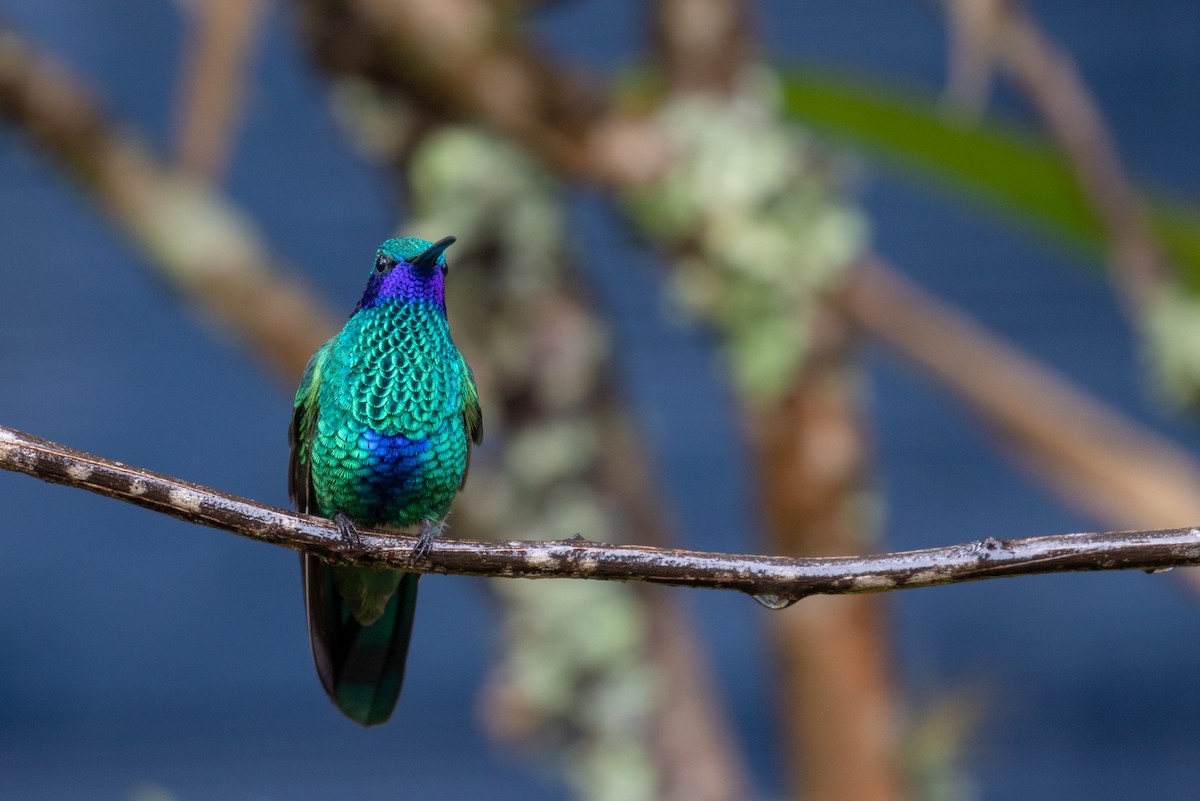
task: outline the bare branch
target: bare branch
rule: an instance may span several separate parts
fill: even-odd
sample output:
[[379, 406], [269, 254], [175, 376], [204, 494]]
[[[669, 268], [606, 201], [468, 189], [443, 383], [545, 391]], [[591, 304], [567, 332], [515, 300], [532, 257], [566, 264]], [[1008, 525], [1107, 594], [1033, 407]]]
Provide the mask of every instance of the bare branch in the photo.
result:
[[662, 70], [671, 90], [675, 92], [726, 92], [733, 88], [740, 74], [746, 67], [751, 46], [751, 4], [732, 0], [658, 0], [652, 6], [653, 35]]
[[1017, 0], [1001, 2], [1003, 21], [999, 46], [1002, 63], [1017, 88], [1024, 93], [1072, 165], [1080, 185], [1107, 230], [1116, 283], [1134, 313], [1144, 312], [1157, 287], [1171, 282], [1172, 269], [1165, 258], [1143, 212], [1141, 199], [1131, 184], [1103, 114], [1069, 54], [1054, 42], [1040, 27], [1026, 4]]
[[666, 145], [658, 129], [639, 117], [611, 107], [610, 97], [563, 64], [543, 58], [533, 44], [518, 34], [519, 26], [499, 24], [503, 8], [485, 0], [449, 0], [435, 5], [414, 0], [295, 0], [317, 62], [332, 75], [356, 76], [408, 94], [428, 111], [453, 119], [478, 123], [515, 140], [560, 176], [619, 187], [658, 176], [670, 160]]
[[963, 313], [928, 295], [877, 255], [866, 259], [842, 300], [844, 310], [856, 324], [923, 369], [965, 403], [994, 433], [1007, 450], [1070, 503], [1118, 527], [1180, 526], [1200, 519], [1200, 466], [1187, 451], [1125, 417], [979, 327]]
[[797, 558], [731, 554], [593, 543], [579, 536], [560, 541], [500, 541], [438, 540], [425, 560], [409, 562], [417, 537], [393, 532], [361, 531], [362, 550], [357, 552], [328, 520], [289, 512], [184, 481], [101, 458], [0, 425], [0, 467], [49, 482], [80, 488], [189, 521], [271, 544], [316, 553], [332, 561], [433, 573], [516, 578], [569, 578], [630, 581], [730, 590], [780, 598], [779, 605], [808, 596], [880, 592], [1011, 576], [1061, 572], [1136, 569], [1155, 571], [1183, 565], [1200, 565], [1200, 529], [1071, 534], [1011, 539], [986, 538], [958, 545], [862, 557]]
[[301, 17], [318, 61], [332, 74], [357, 74], [410, 92], [429, 109], [452, 119], [483, 119], [569, 174], [591, 169], [592, 155], [586, 136], [603, 109], [603, 98], [577, 74], [541, 58], [532, 45], [512, 35], [499, 33], [502, 10], [483, 0], [447, 0], [434, 4], [411, 0], [298, 0]]
[[202, 2], [188, 1], [183, 3], [189, 19], [189, 30], [179, 95], [183, 99], [177, 112], [176, 143], [178, 167], [184, 174], [200, 182], [215, 183], [222, 178], [229, 160], [242, 110], [242, 103], [255, 46], [269, 5], [265, 0], [209, 0]]
[[0, 120], [12, 123], [77, 180], [82, 190], [110, 216], [120, 231], [149, 255], [149, 262], [191, 302], [253, 346], [274, 369], [291, 380], [298, 378], [312, 352], [336, 329], [333, 318], [307, 286], [277, 262], [250, 221], [211, 189], [167, 168], [142, 142], [108, 114], [82, 79], [0, 23]]

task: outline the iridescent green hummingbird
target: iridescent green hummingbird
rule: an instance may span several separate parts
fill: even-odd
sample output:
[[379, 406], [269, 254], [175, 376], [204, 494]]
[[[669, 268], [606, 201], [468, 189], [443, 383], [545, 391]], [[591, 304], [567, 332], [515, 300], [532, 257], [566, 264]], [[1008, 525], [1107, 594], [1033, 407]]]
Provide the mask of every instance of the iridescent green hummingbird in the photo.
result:
[[[443, 297], [447, 267], [443, 251], [456, 240], [449, 236], [436, 242], [413, 238], [389, 239], [379, 247], [363, 296], [345, 326], [310, 358], [296, 395], [290, 431], [289, 494], [297, 510], [334, 519], [347, 540], [357, 541], [356, 527], [418, 530], [420, 536], [415, 555], [424, 557], [468, 473], [470, 443], [482, 441], [482, 416], [472, 371], [451, 339]], [[419, 573], [332, 565], [314, 555], [302, 554], [309, 633], [317, 670], [326, 692], [341, 711], [364, 726], [381, 724], [391, 716], [401, 689], [414, 614]]]

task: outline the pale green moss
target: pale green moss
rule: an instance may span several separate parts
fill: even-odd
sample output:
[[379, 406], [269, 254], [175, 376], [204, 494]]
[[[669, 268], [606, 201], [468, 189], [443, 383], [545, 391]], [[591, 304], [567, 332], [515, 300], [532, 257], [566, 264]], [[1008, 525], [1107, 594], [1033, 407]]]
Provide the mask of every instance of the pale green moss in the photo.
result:
[[1144, 344], [1147, 358], [1153, 367], [1162, 393], [1170, 402], [1181, 407], [1196, 407], [1200, 398], [1200, 299], [1174, 286], [1160, 289], [1146, 310], [1144, 318]]
[[802, 130], [782, 121], [771, 76], [758, 73], [729, 101], [691, 96], [664, 106], [658, 119], [673, 144], [676, 160], [660, 181], [625, 193], [627, 210], [649, 235], [678, 257], [670, 285], [677, 303], [692, 315], [713, 325], [720, 333], [735, 385], [751, 401], [771, 401], [784, 392], [800, 369], [808, 351], [814, 311], [863, 247], [867, 229], [862, 216], [842, 199], [825, 163]]

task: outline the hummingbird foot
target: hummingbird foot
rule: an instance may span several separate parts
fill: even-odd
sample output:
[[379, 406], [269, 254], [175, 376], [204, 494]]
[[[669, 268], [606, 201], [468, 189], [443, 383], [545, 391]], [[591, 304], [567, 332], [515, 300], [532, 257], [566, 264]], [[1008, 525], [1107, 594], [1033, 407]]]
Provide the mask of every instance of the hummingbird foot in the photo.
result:
[[347, 554], [352, 557], [362, 555], [366, 550], [356, 526], [350, 518], [343, 512], [339, 512], [334, 515], [333, 520], [339, 529], [339, 533], [346, 546]]
[[442, 531], [442, 525], [440, 521], [423, 520], [421, 524], [417, 542], [409, 558], [410, 563], [425, 560], [432, 548], [433, 541]]

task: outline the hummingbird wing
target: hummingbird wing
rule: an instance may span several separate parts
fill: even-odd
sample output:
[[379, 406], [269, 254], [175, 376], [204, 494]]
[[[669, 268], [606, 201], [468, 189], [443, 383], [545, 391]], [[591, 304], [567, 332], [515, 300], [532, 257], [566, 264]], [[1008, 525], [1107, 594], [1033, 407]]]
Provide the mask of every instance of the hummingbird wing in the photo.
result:
[[[481, 444], [483, 435], [483, 423], [482, 412], [473, 372], [460, 352], [459, 357], [463, 378], [463, 416], [465, 430], [470, 441], [477, 445]], [[467, 459], [460, 487], [464, 486], [469, 472], [471, 449], [468, 442]]]
[[294, 409], [289, 430], [289, 444], [290, 448], [288, 478], [288, 495], [296, 510], [308, 514], [323, 514], [317, 505], [312, 479], [310, 454], [313, 436], [318, 414], [318, 402], [321, 379], [321, 369], [333, 347], [335, 338], [328, 341], [314, 353], [307, 364], [294, 401]]
[[[288, 494], [296, 510], [305, 514], [323, 515], [316, 498], [311, 467], [311, 451], [318, 413], [322, 368], [334, 345], [335, 337], [327, 342], [313, 354], [306, 367], [295, 397], [293, 414], [289, 428], [289, 445]], [[339, 598], [333, 585], [331, 568], [315, 555], [301, 553], [307, 616], [314, 658], [322, 685], [330, 697], [336, 696], [336, 661], [329, 643], [337, 640]], [[314, 614], [314, 610], [322, 610], [321, 614]]]

